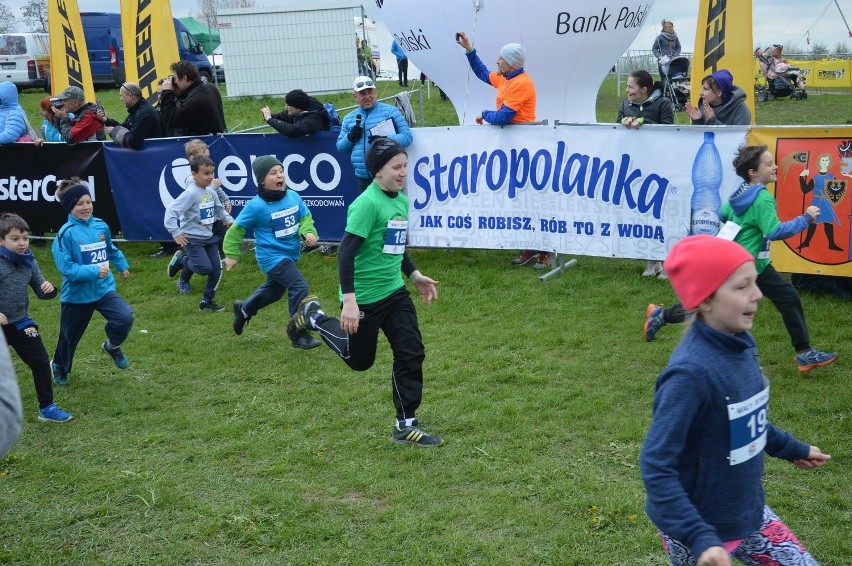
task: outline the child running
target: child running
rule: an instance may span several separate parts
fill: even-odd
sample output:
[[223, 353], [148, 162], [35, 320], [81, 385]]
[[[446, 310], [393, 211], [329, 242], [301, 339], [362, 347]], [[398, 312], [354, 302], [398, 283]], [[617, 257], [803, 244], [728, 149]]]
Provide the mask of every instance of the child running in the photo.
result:
[[415, 413], [421, 402], [423, 382], [422, 364], [425, 354], [414, 305], [402, 278], [403, 272], [409, 277], [426, 305], [437, 299], [437, 281], [422, 275], [406, 252], [407, 221], [409, 209], [408, 200], [402, 190], [407, 172], [407, 155], [401, 145], [387, 138], [380, 137], [373, 142], [366, 154], [366, 166], [374, 180], [348, 208], [345, 232], [338, 253], [338, 260], [342, 309], [340, 320], [328, 316], [323, 312], [316, 296], [310, 295], [304, 299], [288, 325], [287, 334], [294, 342], [300, 331], [318, 330], [323, 340], [351, 369], [364, 372], [374, 364], [379, 330], [383, 332], [393, 350], [392, 393], [397, 416], [392, 435], [393, 442], [423, 446], [441, 446], [443, 439], [420, 429]]
[[693, 321], [656, 382], [652, 421], [641, 451], [640, 468], [647, 493], [646, 512], [659, 531], [672, 566], [730, 566], [730, 555], [747, 564], [816, 565], [815, 560], [765, 502], [762, 481], [765, 453], [791, 462], [800, 469], [822, 467], [831, 457], [772, 425], [768, 418], [769, 383], [760, 366], [754, 339], [750, 332], [761, 295], [754, 257], [738, 243], [708, 235], [697, 235], [683, 239], [672, 248], [664, 265], [673, 289], [686, 310], [693, 314]]
[[222, 220], [226, 226], [232, 224], [233, 220], [225, 210], [214, 190], [210, 186], [213, 180], [215, 164], [208, 156], [197, 155], [189, 161], [195, 185], [189, 187], [167, 207], [164, 217], [164, 225], [172, 235], [176, 243], [184, 248], [183, 253], [176, 253], [168, 268], [168, 276], [173, 277], [179, 270], [181, 274], [177, 281], [177, 287], [180, 294], [190, 293], [189, 278], [193, 272], [208, 276], [199, 309], [203, 312], [218, 312], [225, 309], [214, 301], [217, 287], [221, 278], [221, 266], [218, 249], [219, 238], [213, 234], [212, 226], [215, 220]]
[[27, 287], [31, 287], [39, 299], [53, 299], [57, 294], [57, 289], [42, 276], [37, 262], [29, 248], [29, 227], [22, 217], [11, 213], [0, 214], [0, 236], [4, 242], [0, 250], [0, 324], [7, 342], [16, 352], [24, 363], [31, 369], [39, 405], [38, 420], [50, 422], [67, 422], [73, 417], [54, 404], [50, 361], [36, 324], [27, 314], [29, 303]]
[[[808, 207], [804, 214], [786, 222], [781, 222], [777, 215], [775, 199], [765, 186], [777, 180], [777, 166], [767, 146], [741, 146], [733, 163], [736, 172], [744, 181], [722, 208], [722, 221], [734, 225], [736, 230], [734, 241], [742, 245], [756, 260], [757, 284], [761, 291], [773, 304], [780, 313], [796, 353], [794, 358], [801, 373], [834, 363], [840, 355], [835, 352], [822, 352], [812, 347], [801, 300], [794, 286], [780, 275], [771, 264], [770, 253], [770, 241], [786, 239], [806, 229], [820, 214], [820, 209], [815, 206]], [[646, 341], [653, 341], [658, 331], [667, 323], [682, 323], [687, 315], [679, 303], [667, 309], [662, 305], [650, 304], [647, 308], [644, 335]]]
[[[287, 188], [282, 162], [271, 155], [257, 157], [251, 165], [258, 184], [257, 195], [247, 203], [225, 235], [224, 245], [226, 256], [225, 265], [228, 272], [236, 267], [240, 253], [240, 246], [248, 229], [254, 230], [256, 258], [260, 268], [266, 273], [267, 279], [246, 301], [234, 301], [233, 306], [234, 313], [233, 330], [238, 335], [242, 334], [245, 325], [262, 308], [278, 301], [288, 291], [289, 315], [295, 314], [301, 302], [308, 294], [308, 285], [303, 275], [295, 265], [300, 256], [301, 241], [299, 237], [304, 237], [306, 244], [310, 246], [316, 245], [317, 235], [311, 214], [298, 193]], [[308, 349], [319, 347], [322, 343], [303, 330], [295, 335], [292, 344], [294, 348]]]
[[120, 348], [132, 328], [134, 317], [132, 309], [116, 291], [116, 283], [109, 266], [112, 262], [123, 279], [129, 278], [129, 265], [124, 255], [112, 242], [110, 229], [104, 221], [93, 216], [93, 203], [87, 186], [77, 176], [61, 182], [55, 196], [69, 215], [68, 220], [59, 230], [52, 245], [52, 252], [56, 266], [63, 278], [60, 299], [60, 332], [52, 364], [54, 383], [67, 386], [76, 348], [90, 321], [94, 311], [98, 311], [106, 320], [105, 330], [107, 339], [101, 346], [119, 369], [127, 369], [129, 361]]

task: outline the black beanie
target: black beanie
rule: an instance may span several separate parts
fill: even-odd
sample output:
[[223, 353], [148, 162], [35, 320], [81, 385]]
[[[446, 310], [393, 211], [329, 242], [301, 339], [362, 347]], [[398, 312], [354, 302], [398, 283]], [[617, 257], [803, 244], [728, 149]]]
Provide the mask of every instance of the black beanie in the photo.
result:
[[375, 177], [376, 173], [395, 156], [401, 153], [406, 153], [405, 149], [398, 143], [386, 137], [378, 137], [370, 146], [365, 157], [365, 164], [371, 176]]
[[79, 199], [87, 195], [91, 197], [91, 194], [87, 186], [82, 184], [77, 184], [66, 189], [60, 199], [60, 203], [65, 211], [69, 214], [71, 213]]
[[252, 163], [252, 167], [258, 186], [261, 186], [266, 176], [273, 167], [277, 165], [284, 165], [274, 156], [272, 155], [258, 156]]
[[295, 108], [302, 110], [308, 110], [310, 106], [310, 98], [305, 92], [299, 89], [296, 89], [288, 92], [285, 98], [286, 104]]

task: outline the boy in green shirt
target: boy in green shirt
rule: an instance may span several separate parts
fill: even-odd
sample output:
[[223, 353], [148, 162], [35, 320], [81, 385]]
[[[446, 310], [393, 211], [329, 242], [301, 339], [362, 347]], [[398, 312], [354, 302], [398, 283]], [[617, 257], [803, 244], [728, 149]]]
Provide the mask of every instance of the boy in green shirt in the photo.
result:
[[304, 299], [288, 325], [287, 331], [291, 339], [301, 331], [317, 330], [325, 343], [340, 356], [349, 367], [357, 371], [365, 371], [374, 364], [379, 330], [384, 333], [393, 350], [392, 393], [396, 412], [396, 424], [391, 434], [396, 443], [424, 446], [441, 446], [444, 440], [421, 429], [414, 414], [421, 402], [423, 380], [422, 365], [425, 353], [414, 306], [402, 277], [403, 272], [409, 277], [426, 305], [437, 299], [437, 281], [423, 275], [417, 269], [405, 249], [408, 220], [408, 199], [402, 191], [407, 172], [407, 155], [401, 145], [386, 138], [378, 138], [369, 148], [364, 161], [374, 180], [348, 208], [345, 233], [338, 252], [340, 284], [341, 316], [339, 320], [324, 313], [316, 296], [310, 295]]

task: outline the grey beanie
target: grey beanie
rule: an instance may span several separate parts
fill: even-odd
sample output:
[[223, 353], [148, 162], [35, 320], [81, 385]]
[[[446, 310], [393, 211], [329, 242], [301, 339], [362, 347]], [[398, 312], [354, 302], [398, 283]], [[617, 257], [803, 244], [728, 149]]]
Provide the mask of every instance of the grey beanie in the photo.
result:
[[283, 166], [281, 162], [274, 155], [267, 155], [263, 156], [260, 156], [255, 159], [252, 164], [252, 169], [258, 185], [262, 185], [263, 181], [268, 173], [274, 166], [279, 165]]
[[365, 164], [371, 176], [375, 177], [376, 173], [395, 156], [401, 153], [406, 153], [405, 149], [398, 143], [386, 137], [378, 137], [370, 146], [365, 157]]
[[524, 47], [517, 43], [511, 43], [502, 47], [500, 51], [500, 55], [510, 66], [519, 68], [524, 66], [526, 57]]

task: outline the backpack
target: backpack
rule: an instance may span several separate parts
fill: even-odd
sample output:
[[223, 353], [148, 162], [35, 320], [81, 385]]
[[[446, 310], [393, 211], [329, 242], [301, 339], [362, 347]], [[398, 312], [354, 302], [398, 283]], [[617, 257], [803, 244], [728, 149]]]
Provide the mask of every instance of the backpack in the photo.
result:
[[341, 127], [342, 123], [334, 106], [331, 102], [324, 102], [323, 106], [327, 113], [329, 119], [330, 127]]

